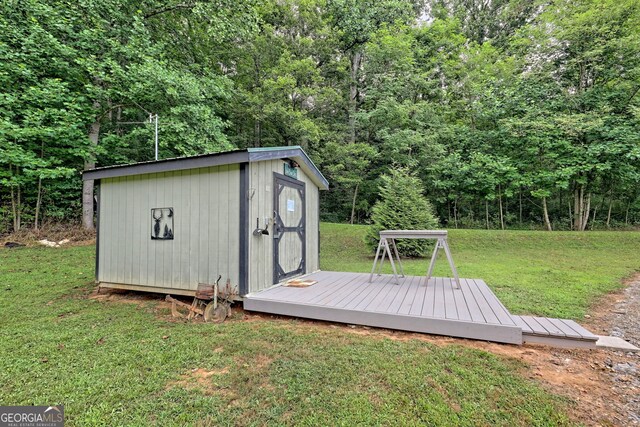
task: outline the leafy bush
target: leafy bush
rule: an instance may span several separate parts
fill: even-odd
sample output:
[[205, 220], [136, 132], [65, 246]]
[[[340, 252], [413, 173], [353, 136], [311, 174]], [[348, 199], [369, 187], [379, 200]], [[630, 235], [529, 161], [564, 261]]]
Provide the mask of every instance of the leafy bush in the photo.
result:
[[[381, 177], [382, 181], [380, 188], [380, 198], [373, 207], [371, 219], [372, 224], [365, 237], [365, 242], [371, 250], [375, 250], [378, 244], [380, 231], [395, 229], [432, 229], [437, 227], [439, 222], [430, 204], [423, 194], [423, 185], [420, 179], [410, 174], [408, 170], [403, 168], [391, 168], [388, 174]], [[428, 240], [408, 239], [397, 240], [398, 250], [402, 256], [423, 256], [434, 243]]]

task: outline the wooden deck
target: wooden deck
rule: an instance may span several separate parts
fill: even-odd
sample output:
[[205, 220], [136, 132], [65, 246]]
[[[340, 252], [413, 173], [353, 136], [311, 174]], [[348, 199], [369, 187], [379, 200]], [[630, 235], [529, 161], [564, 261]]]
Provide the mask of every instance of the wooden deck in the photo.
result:
[[477, 279], [460, 279], [461, 287], [456, 290], [450, 278], [431, 278], [428, 282], [425, 276], [406, 276], [399, 284], [393, 283], [391, 275], [374, 276], [373, 283], [368, 282], [370, 274], [322, 271], [305, 276], [305, 280], [316, 280], [317, 284], [304, 288], [278, 286], [245, 296], [244, 306], [246, 310], [306, 318], [450, 336], [506, 343], [521, 344], [525, 341], [538, 342], [554, 345], [553, 340], [562, 339], [578, 342], [580, 347], [594, 345], [593, 337], [597, 337], [570, 321], [512, 315], [497, 298], [483, 280]]

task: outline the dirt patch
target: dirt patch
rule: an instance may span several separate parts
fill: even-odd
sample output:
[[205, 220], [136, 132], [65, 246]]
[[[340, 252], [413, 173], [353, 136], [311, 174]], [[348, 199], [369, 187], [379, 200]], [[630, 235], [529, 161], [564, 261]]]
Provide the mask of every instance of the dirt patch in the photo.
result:
[[177, 387], [189, 390], [197, 390], [206, 395], [222, 394], [232, 398], [232, 392], [228, 389], [219, 386], [216, 382], [216, 378], [223, 376], [229, 373], [229, 367], [225, 366], [224, 368], [213, 370], [208, 370], [201, 368], [196, 368], [183, 375], [177, 380], [169, 383], [167, 387], [169, 389]]
[[158, 308], [171, 308], [171, 304], [165, 301], [165, 296], [160, 294], [114, 289], [102, 289], [96, 288], [87, 298], [99, 301], [112, 301], [141, 306], [145, 306], [151, 303], [158, 304]]

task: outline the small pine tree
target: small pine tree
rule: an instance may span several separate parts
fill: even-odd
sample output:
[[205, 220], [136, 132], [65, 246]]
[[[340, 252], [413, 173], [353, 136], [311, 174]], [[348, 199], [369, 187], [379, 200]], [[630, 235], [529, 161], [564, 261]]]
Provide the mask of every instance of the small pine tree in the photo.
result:
[[[366, 234], [365, 241], [368, 247], [375, 251], [379, 241], [379, 231], [384, 230], [395, 230], [404, 229], [408, 230], [427, 229], [433, 229], [437, 227], [439, 222], [434, 213], [431, 205], [423, 194], [423, 185], [419, 178], [412, 175], [406, 168], [390, 168], [389, 173], [381, 177], [382, 181], [380, 188], [380, 198], [373, 207], [371, 218], [373, 223]], [[421, 239], [399, 239], [396, 243], [400, 255], [412, 257], [423, 256], [434, 243], [430, 241]]]

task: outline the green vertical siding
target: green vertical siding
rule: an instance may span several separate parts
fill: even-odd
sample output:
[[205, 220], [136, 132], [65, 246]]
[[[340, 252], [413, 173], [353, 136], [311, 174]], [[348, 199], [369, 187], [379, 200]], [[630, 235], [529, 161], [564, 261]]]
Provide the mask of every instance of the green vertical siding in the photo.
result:
[[[99, 261], [98, 278], [99, 282], [177, 289], [195, 290], [198, 283], [213, 283], [219, 274], [223, 285], [228, 279], [233, 287], [238, 287], [239, 265], [239, 165], [227, 165], [218, 167], [105, 179], [101, 181]], [[151, 208], [174, 207], [174, 240], [151, 240]]]

